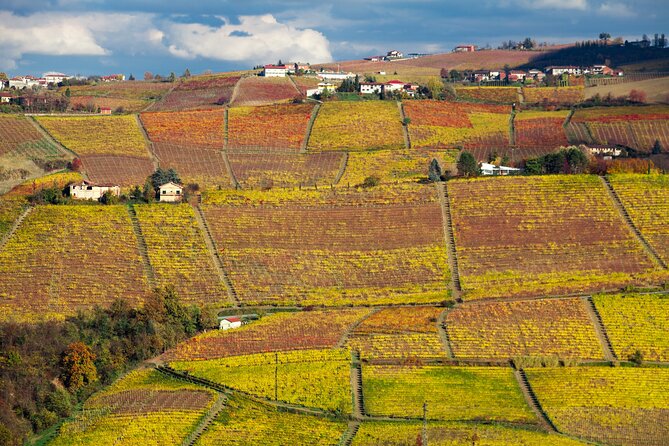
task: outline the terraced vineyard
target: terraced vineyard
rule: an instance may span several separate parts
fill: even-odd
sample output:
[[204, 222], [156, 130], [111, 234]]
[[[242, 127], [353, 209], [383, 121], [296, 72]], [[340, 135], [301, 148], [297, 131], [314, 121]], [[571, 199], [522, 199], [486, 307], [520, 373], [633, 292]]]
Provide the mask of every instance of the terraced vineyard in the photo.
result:
[[453, 352], [456, 358], [490, 358], [503, 359], [526, 356], [543, 357], [553, 356], [564, 359], [603, 359], [603, 352], [582, 300], [578, 298], [572, 299], [485, 303], [458, 307], [447, 313], [446, 324]]
[[260, 149], [264, 152], [281, 151], [299, 151], [303, 143], [305, 137], [307, 126], [313, 112], [313, 104], [294, 104], [292, 105], [278, 105], [258, 107], [237, 107], [229, 109], [228, 124], [228, 146], [229, 150]]
[[669, 179], [662, 175], [615, 175], [610, 178], [611, 184], [625, 207], [635, 225], [665, 263], [669, 263]]
[[262, 188], [308, 186], [320, 185], [322, 186], [334, 184], [345, 154], [333, 152], [327, 152], [311, 154], [283, 153], [229, 153], [228, 157], [233, 174], [243, 188]]
[[161, 168], [174, 168], [179, 174], [181, 180], [186, 184], [195, 183], [204, 188], [222, 187], [227, 188], [231, 186], [232, 182], [225, 160], [224, 155], [220, 150], [206, 146], [199, 146], [184, 144], [177, 144], [166, 142], [153, 143], [155, 155], [159, 159]]
[[67, 315], [75, 314], [78, 309], [91, 308], [95, 305], [108, 305], [121, 295], [136, 305], [149, 290], [127, 209], [123, 206], [38, 206], [24, 221], [0, 252], [0, 274], [4, 278], [0, 283], [0, 306], [5, 319], [26, 320], [55, 318], [60, 319]]
[[606, 328], [614, 350], [619, 358], [627, 359], [638, 350], [642, 353], [644, 359], [652, 361], [669, 361], [669, 298], [665, 295], [620, 294], [621, 295], [598, 295], [593, 297], [594, 302]]
[[108, 389], [89, 399], [84, 406], [84, 410], [76, 415], [73, 420], [66, 422], [60, 429], [57, 437], [51, 441], [50, 445], [63, 446], [75, 444], [80, 445], [113, 444], [122, 445], [151, 444], [159, 445], [180, 444], [212, 405], [214, 400], [213, 392], [181, 381], [165, 377], [152, 370], [139, 370], [131, 373]]
[[619, 445], [626, 444], [642, 444], [657, 445], [666, 444], [669, 439], [669, 401], [666, 397], [669, 391], [669, 368], [619, 368], [597, 367], [575, 367], [573, 368], [531, 369], [526, 370], [529, 381], [543, 408], [559, 431], [584, 438], [589, 440]]
[[233, 106], [239, 106], [262, 105], [276, 103], [287, 102], [301, 95], [300, 91], [296, 88], [288, 77], [264, 77], [254, 76], [242, 78], [238, 83], [237, 87], [238, 91], [233, 100]]
[[390, 308], [384, 309], [370, 316], [357, 326], [352, 336], [348, 341], [348, 347], [359, 352], [362, 359], [381, 359], [394, 358], [407, 360], [419, 358], [424, 359], [444, 358], [446, 354], [437, 330], [437, 320], [443, 309], [438, 307], [406, 307], [402, 308]]
[[[466, 299], [498, 297], [549, 295], [617, 288], [627, 284], [658, 280], [659, 271], [627, 227], [597, 177], [574, 175], [456, 181], [448, 183], [462, 288]], [[505, 203], [501, 207], [484, 205], [493, 202]]]
[[235, 86], [241, 77], [233, 74], [232, 75], [216, 76], [199, 76], [193, 77], [179, 81], [175, 86], [162, 100], [151, 107], [151, 111], [179, 111], [197, 109], [205, 109], [227, 104], [232, 98], [233, 91]]
[[183, 302], [221, 306], [228, 303], [227, 291], [222, 283], [206, 245], [204, 236], [195, 218], [193, 208], [188, 205], [154, 205], [135, 206], [142, 233], [147, 244], [149, 260], [155, 274], [158, 286], [174, 286]]
[[538, 156], [569, 145], [563, 125], [565, 120], [569, 113], [568, 110], [553, 112], [538, 112], [530, 111], [517, 114], [514, 121], [515, 134], [515, 142], [518, 147], [522, 149], [540, 149], [534, 151], [533, 156]]
[[342, 101], [338, 102], [325, 102], [320, 109], [312, 130], [308, 145], [310, 150], [315, 151], [345, 150], [354, 151], [373, 149], [399, 149], [404, 148], [402, 125], [398, 108], [394, 102], [384, 101], [377, 101], [349, 102]]
[[343, 413], [351, 413], [350, 360], [350, 353], [346, 350], [299, 350], [287, 352], [267, 353], [245, 356], [238, 356], [205, 361], [174, 362], [170, 365], [178, 370], [187, 371], [189, 375], [207, 379], [258, 397]]
[[148, 152], [144, 138], [134, 116], [128, 115], [115, 116], [55, 117], [41, 116], [36, 118], [40, 124], [56, 139], [62, 144], [80, 156], [93, 155], [117, 155], [132, 156], [140, 158], [148, 158]]
[[366, 413], [373, 415], [420, 418], [423, 414], [423, 402], [427, 405], [428, 420], [453, 420], [502, 421], [531, 424], [536, 422], [534, 415], [526, 403], [510, 368], [494, 367], [454, 367], [434, 366], [410, 367], [384, 366], [363, 366], [362, 373]]
[[[542, 446], [548, 444], [558, 446], [574, 446], [586, 444], [577, 440], [550, 433], [541, 432], [536, 430], [491, 424], [475, 424], [459, 422], [428, 422], [426, 432], [430, 445], [443, 446], [470, 446], [474, 444], [483, 444], [493, 446], [504, 446], [515, 444], [530, 446]], [[351, 446], [375, 446], [379, 445], [394, 446], [414, 445], [422, 435], [424, 424], [416, 422], [382, 422], [375, 421], [362, 423]]]
[[151, 140], [155, 143], [169, 143], [181, 146], [191, 146], [205, 148], [222, 149], [225, 145], [225, 110], [221, 109], [214, 110], [173, 112], [149, 112], [141, 114], [141, 120]]
[[24, 211], [28, 204], [25, 198], [21, 196], [2, 196], [0, 199], [0, 241], [11, 229], [15, 222]]
[[[441, 209], [434, 195], [434, 189], [423, 187], [421, 201], [414, 201], [418, 196], [411, 194], [405, 196], [412, 201], [403, 205], [359, 206], [348, 199], [368, 200], [365, 191], [350, 191], [346, 193], [327, 191], [301, 194], [296, 191], [290, 192], [300, 203], [292, 203], [284, 198], [284, 191], [251, 194], [231, 193], [230, 200], [219, 205], [205, 205], [204, 210], [227, 271], [241, 301], [247, 304], [312, 305], [340, 305], [352, 303], [410, 303], [439, 302], [447, 298], [448, 269], [443, 242]], [[320, 199], [331, 198], [331, 205], [325, 206], [310, 198], [312, 194]], [[380, 193], [384, 201], [392, 201], [392, 194], [384, 196], [381, 189], [370, 194]], [[237, 205], [237, 199], [252, 200], [247, 204]], [[395, 189], [401, 195], [403, 189]], [[277, 199], [276, 206], [270, 202]]]
[[138, 112], [150, 105], [150, 102], [139, 99], [128, 99], [122, 98], [87, 95], [82, 95], [78, 96], [71, 96], [69, 104], [70, 109], [74, 111], [81, 110], [89, 110], [93, 113], [102, 108], [109, 108], [114, 111], [133, 112]]
[[293, 350], [332, 348], [336, 346], [349, 327], [368, 313], [369, 309], [341, 309], [337, 311], [315, 311], [278, 313], [266, 316], [257, 321], [230, 331], [213, 331], [201, 334], [181, 344], [163, 355], [166, 361], [181, 361], [204, 360], [257, 353]]
[[146, 180], [146, 178], [154, 172], [154, 166], [152, 161], [148, 158], [140, 158], [127, 156], [105, 155], [89, 155], [81, 158], [83, 169], [86, 173], [89, 180], [95, 183], [108, 184], [113, 184], [123, 186], [143, 185]]
[[337, 444], [347, 425], [341, 421], [336, 421], [321, 417], [288, 413], [271, 406], [238, 396], [234, 396], [229, 398], [225, 409], [195, 444], [197, 446], [210, 446], [219, 445], [223, 437], [228, 445], [243, 446], [261, 445], [272, 446], [281, 446], [289, 444], [299, 445], [304, 444], [324, 446]]
[[523, 88], [523, 94], [525, 102], [531, 104], [547, 103], [548, 104], [563, 104], [570, 105], [579, 103], [584, 100], [584, 88], [581, 86], [575, 86], [571, 87], [543, 87]]
[[483, 102], [490, 103], [498, 103], [511, 104], [519, 101], [518, 96], [518, 87], [456, 87], [456, 94], [459, 99], [465, 101]]
[[58, 151], [56, 147], [43, 137], [41, 133], [30, 123], [26, 117], [15, 115], [0, 115], [0, 156], [8, 155], [26, 157], [24, 158], [43, 157], [58, 158], [62, 156]]
[[440, 101], [408, 101], [403, 104], [406, 115], [411, 121], [409, 125], [409, 131], [412, 147], [451, 147], [468, 143], [482, 143], [484, 139], [490, 139], [491, 146], [495, 139], [500, 145], [492, 148], [496, 149], [504, 148], [509, 145], [509, 129], [510, 107], [479, 104], [469, 104], [451, 103]]

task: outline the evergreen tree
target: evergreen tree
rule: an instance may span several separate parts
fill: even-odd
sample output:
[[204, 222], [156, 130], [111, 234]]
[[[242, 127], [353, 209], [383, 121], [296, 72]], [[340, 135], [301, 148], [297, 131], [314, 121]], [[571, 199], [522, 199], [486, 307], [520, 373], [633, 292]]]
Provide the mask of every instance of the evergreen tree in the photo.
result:
[[188, 68], [187, 67], [183, 74], [184, 79], [185, 78], [187, 78], [191, 77], [191, 74]]
[[662, 153], [663, 149], [663, 148], [660, 141], [656, 139], [653, 146], [652, 150], [652, 154], [654, 154], [654, 155]]
[[469, 152], [465, 152], [467, 151], [461, 153], [460, 157], [457, 163], [457, 167], [459, 175], [467, 177], [473, 176], [477, 176], [480, 170], [477, 162], [474, 156]]
[[431, 182], [437, 182], [441, 181], [442, 171], [441, 167], [437, 159], [433, 158], [429, 166], [428, 177]]

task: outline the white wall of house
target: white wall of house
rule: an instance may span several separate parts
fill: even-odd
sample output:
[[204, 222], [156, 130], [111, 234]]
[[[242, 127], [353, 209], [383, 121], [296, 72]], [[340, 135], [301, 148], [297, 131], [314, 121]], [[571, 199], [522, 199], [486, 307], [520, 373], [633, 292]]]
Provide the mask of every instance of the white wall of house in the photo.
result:
[[183, 191], [182, 187], [173, 183], [168, 183], [159, 187], [159, 201], [164, 202], [180, 202], [182, 199]]
[[70, 185], [70, 195], [73, 199], [84, 200], [99, 200], [105, 192], [109, 191], [116, 196], [120, 196], [120, 186], [100, 186], [83, 183]]
[[268, 66], [264, 68], [264, 76], [267, 77], [285, 77], [288, 70], [284, 67], [272, 66]]

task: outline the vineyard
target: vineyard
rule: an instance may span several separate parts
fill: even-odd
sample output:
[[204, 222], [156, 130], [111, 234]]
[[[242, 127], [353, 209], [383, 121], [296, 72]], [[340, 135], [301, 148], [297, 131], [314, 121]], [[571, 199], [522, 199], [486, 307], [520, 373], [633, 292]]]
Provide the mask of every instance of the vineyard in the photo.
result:
[[159, 161], [162, 168], [174, 168], [179, 174], [181, 181], [186, 184], [194, 183], [206, 188], [222, 187], [227, 188], [231, 186], [231, 178], [222, 152], [209, 147], [195, 146], [162, 142], [153, 144], [154, 152]]
[[[540, 149], [544, 149], [544, 153], [569, 145], [563, 125], [570, 111], [545, 112], [536, 112], [530, 111], [517, 114], [514, 121], [515, 137], [515, 143], [519, 148]], [[536, 153], [535, 156], [539, 155], [543, 153]]]
[[529, 381], [543, 408], [559, 431], [594, 441], [617, 445], [628, 444], [644, 444], [657, 445], [666, 444], [669, 439], [669, 401], [666, 397], [669, 391], [669, 369], [661, 368], [619, 368], [597, 367], [576, 367], [570, 368], [526, 369]]
[[402, 125], [398, 108], [396, 103], [387, 101], [341, 102], [327, 102], [322, 105], [318, 113], [308, 144], [310, 150], [317, 151], [342, 150], [357, 151], [371, 149], [399, 149], [404, 148]]
[[148, 256], [155, 275], [158, 286], [174, 286], [183, 302], [200, 304], [223, 305], [227, 303], [227, 293], [220, 279], [206, 246], [204, 236], [195, 218], [193, 207], [187, 205], [155, 205], [135, 206], [141, 229], [148, 248]]
[[[441, 210], [437, 202], [365, 207], [346, 202], [347, 194], [342, 194], [335, 208], [320, 206], [305, 193], [297, 206], [287, 203], [278, 206], [256, 205], [205, 205], [204, 211], [232, 282], [241, 301], [248, 304], [314, 305], [339, 305], [353, 303], [412, 303], [438, 302], [447, 297], [448, 268], [444, 249]], [[270, 193], [258, 194], [269, 199]]]
[[278, 105], [258, 107], [234, 107], [229, 110], [228, 123], [228, 146], [229, 150], [258, 149], [262, 148], [266, 151], [299, 151], [303, 143], [305, 137], [307, 126], [313, 112], [313, 106], [309, 104], [297, 104], [293, 105]]
[[0, 307], [5, 318], [16, 320], [29, 320], [51, 318], [61, 319], [66, 315], [75, 314], [78, 309], [91, 308], [95, 305], [108, 305], [121, 295], [135, 304], [149, 291], [127, 209], [123, 206], [38, 206], [8, 241], [0, 253], [0, 275], [4, 278], [0, 283]]
[[56, 147], [49, 147], [49, 143], [45, 141], [43, 137], [37, 129], [30, 123], [26, 117], [11, 115], [2, 115], [0, 118], [0, 156], [7, 155], [27, 155], [28, 158], [43, 152], [45, 148], [50, 153], [57, 154]]
[[529, 104], [558, 104], [571, 105], [583, 102], [584, 98], [584, 88], [581, 86], [576, 86], [572, 87], [536, 87], [524, 88], [522, 90], [525, 102]]
[[195, 444], [197, 446], [215, 446], [221, 444], [221, 439], [225, 437], [225, 443], [234, 446], [248, 446], [261, 445], [268, 446], [303, 445], [328, 446], [337, 444], [346, 428], [345, 423], [314, 416], [293, 414], [268, 405], [235, 395], [229, 398], [225, 409]]
[[287, 352], [267, 353], [245, 356], [240, 356], [204, 361], [174, 362], [170, 365], [178, 370], [186, 371], [190, 375], [206, 379], [258, 397], [327, 410], [334, 412], [351, 413], [350, 356], [348, 350], [299, 350]]
[[15, 222], [23, 212], [27, 206], [27, 203], [24, 197], [17, 196], [8, 197], [4, 196], [0, 198], [0, 240], [2, 240], [3, 236], [10, 231]]
[[669, 182], [666, 176], [658, 175], [649, 176], [645, 175], [615, 175], [610, 178], [612, 186], [620, 198], [635, 225], [661, 258], [669, 264]]
[[403, 104], [406, 115], [411, 121], [409, 125], [409, 131], [412, 147], [453, 147], [457, 145], [478, 144], [496, 149], [508, 147], [509, 143], [509, 130], [510, 108], [506, 106], [475, 104], [452, 103], [440, 101], [408, 101]]
[[232, 101], [234, 106], [251, 106], [268, 104], [280, 102], [287, 102], [301, 95], [300, 91], [296, 88], [288, 77], [264, 77], [255, 76], [242, 78], [237, 85], [237, 92]]
[[142, 185], [148, 176], [152, 174], [154, 170], [154, 166], [151, 159], [126, 156], [106, 155], [89, 155], [81, 158], [83, 169], [86, 173], [89, 180], [95, 183], [112, 184], [123, 186]]
[[171, 112], [149, 112], [141, 114], [141, 120], [152, 142], [157, 143], [170, 143], [185, 146], [193, 146], [207, 148], [222, 149], [225, 144], [225, 110], [219, 108], [218, 110]]
[[627, 359], [639, 350], [647, 361], [669, 361], [669, 299], [663, 295], [643, 295], [627, 294], [625, 295], [597, 295], [593, 297], [594, 302], [606, 328], [607, 332], [617, 356], [623, 360]]
[[[450, 182], [448, 186], [462, 287], [466, 299], [498, 297], [549, 295], [617, 288], [648, 279], [653, 275], [654, 265], [624, 223], [598, 178], [593, 176], [571, 176], [482, 179]], [[492, 206], [486, 203], [501, 203]]]
[[[470, 446], [474, 443], [489, 446], [506, 446], [511, 445], [536, 446], [550, 445], [559, 446], [576, 446], [585, 444], [576, 440], [550, 433], [541, 432], [536, 430], [492, 424], [475, 424], [460, 422], [428, 422], [426, 433], [430, 445], [443, 446]], [[423, 424], [416, 422], [384, 422], [373, 421], [362, 423], [359, 430], [354, 439], [351, 446], [403, 446], [416, 444], [422, 433]]]
[[494, 367], [453, 367], [435, 366], [409, 367], [387, 366], [363, 366], [362, 373], [366, 412], [373, 415], [420, 418], [423, 414], [423, 402], [427, 405], [428, 420], [455, 420], [500, 421], [531, 424], [536, 422], [534, 414], [526, 404], [510, 368]]
[[180, 444], [214, 402], [212, 392], [180, 381], [165, 377], [154, 371], [145, 369], [132, 372], [108, 389], [87, 400], [83, 410], [60, 428], [58, 436], [48, 444], [56, 446], [110, 444], [122, 445], [151, 444], [157, 445]]
[[186, 79], [179, 81], [175, 87], [165, 96], [151, 107], [151, 111], [179, 111], [197, 109], [204, 109], [227, 104], [231, 101], [234, 88], [241, 77], [232, 75], [230, 76], [199, 76]]
[[518, 96], [519, 89], [516, 87], [457, 87], [455, 88], [457, 99], [464, 101], [469, 101], [493, 103], [511, 104], [519, 101]]
[[75, 110], [83, 109], [95, 112], [101, 108], [109, 108], [114, 111], [133, 112], [139, 112], [148, 106], [149, 102], [138, 99], [129, 99], [110, 97], [87, 95], [80, 96], [71, 96], [69, 104], [70, 109]]
[[299, 186], [330, 185], [334, 183], [343, 161], [344, 154], [333, 152], [324, 152], [322, 153], [307, 154], [289, 153], [282, 154], [274, 153], [230, 153], [228, 156], [231, 168], [236, 180], [244, 188], [294, 187]]
[[115, 155], [132, 156], [146, 159], [149, 155], [144, 138], [134, 116], [130, 115], [122, 115], [120, 116], [53, 117], [41, 116], [36, 118], [40, 124], [56, 139], [62, 144], [80, 156], [91, 155]]
[[582, 300], [578, 298], [560, 300], [546, 300], [484, 303], [458, 307], [447, 313], [446, 324], [455, 358], [484, 358], [507, 359], [524, 356], [587, 359], [603, 359], [603, 353]]
[[2, 197], [3, 198], [10, 196], [22, 196], [29, 195], [44, 189], [44, 188], [55, 187], [63, 188], [72, 183], [80, 182], [84, 179], [81, 174], [77, 172], [63, 171], [44, 176], [33, 180], [30, 180], [19, 185], [12, 189], [9, 193]]
[[64, 93], [69, 88], [72, 99], [81, 96], [92, 96], [98, 98], [113, 98], [129, 100], [138, 100], [147, 101], [147, 106], [150, 101], [157, 100], [171, 88], [173, 84], [166, 82], [140, 81], [133, 81], [131, 82], [102, 82], [95, 85], [90, 85], [61, 87], [60, 92]]
[[337, 311], [314, 311], [278, 313], [266, 316], [257, 321], [230, 331], [213, 331], [199, 335], [181, 344], [163, 355], [166, 361], [182, 361], [205, 360], [257, 353], [310, 349], [322, 349], [335, 347], [348, 328], [370, 311], [365, 309], [344, 309]]

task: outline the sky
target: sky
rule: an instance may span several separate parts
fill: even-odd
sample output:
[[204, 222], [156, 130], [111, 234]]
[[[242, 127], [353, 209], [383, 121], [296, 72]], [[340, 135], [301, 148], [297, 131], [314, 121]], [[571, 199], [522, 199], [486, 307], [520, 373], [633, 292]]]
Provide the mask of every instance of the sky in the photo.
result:
[[243, 69], [280, 60], [318, 63], [362, 58], [396, 49], [404, 52], [432, 53], [447, 52], [457, 45], [466, 43], [496, 47], [503, 41], [530, 37], [540, 42], [563, 43], [596, 38], [602, 31], [634, 41], [644, 34], [669, 33], [669, 0], [441, 0], [336, 0], [301, 1], [285, 0], [114, 0], [0, 0], [0, 70], [12, 75], [28, 74], [39, 75], [48, 71], [85, 75], [126, 74], [141, 78], [145, 72], [164, 75], [174, 72], [179, 76], [187, 67], [193, 75], [208, 70], [217, 72]]

